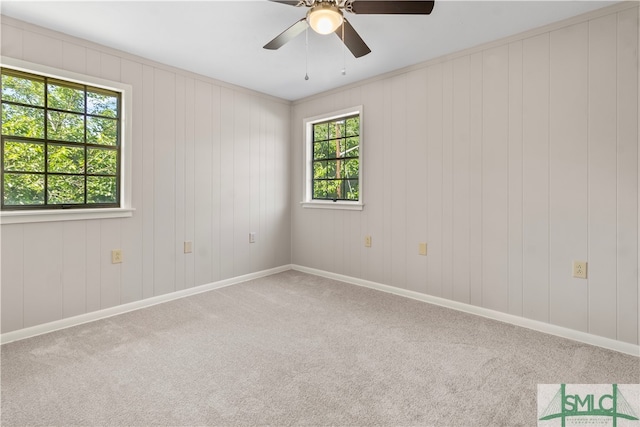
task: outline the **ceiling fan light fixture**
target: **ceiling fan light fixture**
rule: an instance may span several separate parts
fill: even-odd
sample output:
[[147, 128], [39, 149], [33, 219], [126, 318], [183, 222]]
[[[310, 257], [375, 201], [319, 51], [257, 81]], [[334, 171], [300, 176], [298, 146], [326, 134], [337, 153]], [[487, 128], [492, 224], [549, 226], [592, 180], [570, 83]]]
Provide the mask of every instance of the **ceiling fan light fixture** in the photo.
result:
[[307, 18], [309, 24], [313, 30], [320, 34], [326, 35], [336, 31], [343, 23], [343, 15], [337, 7], [329, 3], [322, 2], [309, 10]]

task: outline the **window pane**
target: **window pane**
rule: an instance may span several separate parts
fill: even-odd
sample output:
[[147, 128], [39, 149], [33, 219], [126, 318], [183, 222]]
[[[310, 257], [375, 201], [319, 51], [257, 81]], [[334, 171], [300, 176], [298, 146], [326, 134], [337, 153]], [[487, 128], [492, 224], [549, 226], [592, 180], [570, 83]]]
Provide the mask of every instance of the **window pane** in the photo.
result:
[[116, 177], [87, 177], [87, 203], [117, 203], [116, 186]]
[[93, 148], [89, 148], [87, 151], [87, 173], [92, 174], [111, 175], [115, 175], [117, 171], [117, 151], [113, 150]]
[[48, 107], [58, 109], [77, 112], [84, 113], [84, 90], [63, 86], [52, 84], [48, 84], [48, 99], [47, 97]]
[[57, 112], [49, 111], [48, 116], [47, 125], [48, 139], [73, 142], [84, 142], [84, 116], [79, 114]]
[[48, 172], [65, 173], [84, 173], [84, 147], [75, 147], [54, 145], [50, 145], [48, 149]]
[[39, 108], [25, 107], [3, 103], [2, 108], [2, 134], [7, 135], [35, 138], [44, 138], [44, 110]]
[[357, 178], [359, 175], [359, 160], [357, 159], [350, 159], [345, 161], [344, 162], [343, 172], [344, 174], [344, 178]]
[[355, 136], [359, 135], [359, 117], [352, 117], [354, 118], [347, 119], [346, 122], [346, 136]]
[[336, 121], [329, 124], [329, 138], [339, 138], [343, 136], [345, 136], [344, 124], [344, 120], [339, 120], [341, 121]]
[[329, 148], [328, 142], [324, 141], [325, 142], [320, 142], [314, 143], [314, 158], [315, 160], [327, 158], [328, 146]]
[[347, 139], [343, 139], [339, 140], [340, 146], [340, 158], [355, 158], [359, 157], [359, 151], [358, 138], [349, 138]]
[[44, 144], [14, 141], [6, 141], [4, 147], [4, 170], [9, 171], [32, 172], [44, 172]]
[[326, 163], [327, 167], [326, 168], [326, 176], [327, 178], [331, 178], [336, 177], [336, 161], [330, 161]]
[[104, 118], [91, 117], [87, 117], [87, 143], [110, 145], [116, 146], [117, 142], [117, 120]]
[[4, 176], [4, 204], [17, 206], [24, 205], [40, 205], [44, 204], [44, 176], [33, 174], [18, 174], [6, 173]]
[[118, 117], [117, 110], [118, 112], [118, 101], [116, 96], [87, 91], [87, 112], [88, 114], [104, 116], [113, 118]]
[[327, 192], [326, 181], [314, 181], [313, 190], [313, 198], [316, 199], [326, 199], [327, 197]]
[[353, 180], [350, 179], [345, 181], [346, 199], [351, 200], [359, 200], [359, 182], [357, 179]]
[[314, 130], [314, 141], [323, 141], [328, 139], [328, 125], [329, 124], [325, 123], [324, 124], [320, 124], [316, 125], [313, 126]]
[[344, 161], [339, 160], [335, 162], [336, 172], [330, 177], [341, 178], [339, 179], [344, 178]]
[[345, 150], [345, 157], [359, 157], [359, 138], [348, 138], [346, 139]]
[[314, 162], [313, 166], [314, 168], [314, 179], [319, 179], [326, 178], [327, 164], [327, 162]]
[[336, 158], [340, 156], [339, 143], [339, 141], [333, 140], [328, 142], [328, 158]]
[[345, 139], [340, 139], [335, 141], [336, 143], [337, 151], [335, 155], [338, 158], [343, 158], [345, 154], [346, 150], [346, 143]]
[[329, 180], [331, 181], [326, 181], [327, 185], [327, 198], [332, 199], [337, 199], [342, 198], [339, 196], [340, 192], [340, 185], [342, 181], [340, 180]]
[[48, 204], [80, 204], [84, 203], [84, 176], [60, 175], [48, 175]]
[[42, 81], [2, 74], [2, 100], [26, 104], [38, 106], [44, 106], [44, 82]]

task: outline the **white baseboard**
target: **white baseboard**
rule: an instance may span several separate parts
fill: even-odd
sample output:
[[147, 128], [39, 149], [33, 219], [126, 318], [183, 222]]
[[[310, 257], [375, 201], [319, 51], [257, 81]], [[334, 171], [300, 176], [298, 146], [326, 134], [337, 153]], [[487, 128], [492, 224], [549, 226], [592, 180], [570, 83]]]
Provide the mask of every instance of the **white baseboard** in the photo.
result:
[[563, 327], [543, 322], [472, 305], [399, 288], [361, 279], [293, 264], [291, 268], [298, 271], [386, 292], [440, 306], [476, 315], [549, 334], [596, 346], [635, 356], [640, 358], [640, 346]]
[[71, 327], [182, 298], [200, 293], [233, 285], [293, 269], [299, 271], [381, 291], [472, 314], [553, 335], [639, 357], [640, 353], [640, 346], [547, 323], [468, 304], [429, 295], [357, 278], [298, 265], [285, 265], [278, 267], [203, 285], [104, 309], [31, 327], [5, 333], [0, 335], [0, 345]]
[[0, 344], [4, 344], [15, 341], [71, 327], [106, 318], [170, 301], [213, 290], [259, 278], [286, 271], [291, 269], [291, 265], [285, 265], [279, 267], [248, 274], [178, 291], [141, 300], [71, 317], [39, 325], [5, 333], [0, 335]]

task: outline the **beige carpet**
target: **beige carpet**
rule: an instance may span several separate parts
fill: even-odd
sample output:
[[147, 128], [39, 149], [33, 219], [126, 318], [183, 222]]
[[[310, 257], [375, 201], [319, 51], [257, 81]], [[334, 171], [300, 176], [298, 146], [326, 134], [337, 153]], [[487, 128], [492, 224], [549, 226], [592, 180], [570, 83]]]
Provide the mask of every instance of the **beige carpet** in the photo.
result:
[[639, 383], [640, 359], [404, 298], [293, 271], [287, 272], [3, 346], [1, 354], [1, 422], [2, 426], [53, 425], [64, 426], [131, 425], [345, 425], [496, 426], [535, 425], [537, 383]]

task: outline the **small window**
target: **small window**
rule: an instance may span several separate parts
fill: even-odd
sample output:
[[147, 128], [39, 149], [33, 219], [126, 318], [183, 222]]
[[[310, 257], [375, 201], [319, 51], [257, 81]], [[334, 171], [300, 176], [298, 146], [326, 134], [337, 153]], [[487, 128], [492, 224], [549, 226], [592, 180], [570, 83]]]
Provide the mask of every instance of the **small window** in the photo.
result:
[[1, 203], [3, 210], [120, 207], [121, 135], [121, 97], [119, 92], [6, 68], [1, 68], [1, 88], [2, 116], [1, 139], [2, 168]]
[[361, 160], [362, 156], [361, 107], [357, 107], [328, 115], [304, 120], [307, 137], [306, 150], [306, 177], [307, 181], [305, 199], [303, 203], [305, 207], [338, 208], [343, 209], [362, 209], [362, 175]]

